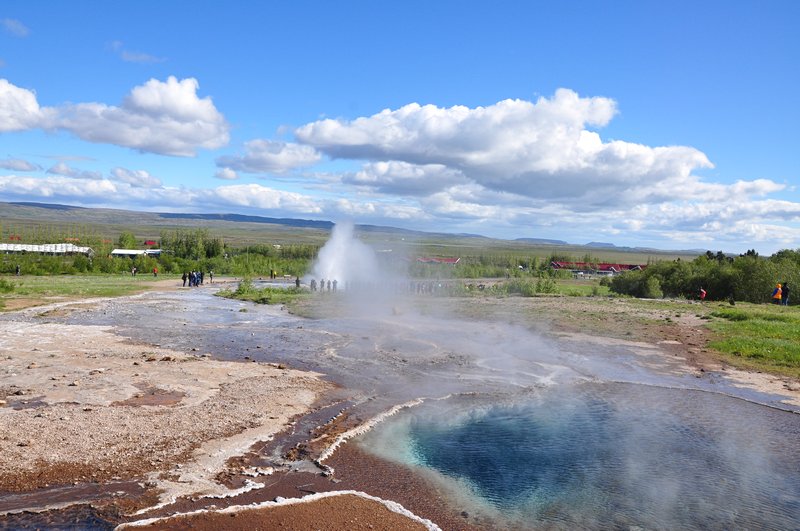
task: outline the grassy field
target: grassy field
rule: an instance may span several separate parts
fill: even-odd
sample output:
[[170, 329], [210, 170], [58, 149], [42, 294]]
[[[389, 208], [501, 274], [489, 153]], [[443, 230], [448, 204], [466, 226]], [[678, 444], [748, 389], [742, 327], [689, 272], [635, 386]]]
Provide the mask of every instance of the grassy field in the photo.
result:
[[70, 275], [48, 276], [24, 276], [8, 276], [0, 279], [0, 310], [11, 310], [44, 304], [62, 299], [79, 299], [97, 297], [111, 297], [131, 294], [163, 286], [166, 280], [174, 281], [176, 286], [181, 281], [176, 275], [174, 279], [162, 275], [156, 278], [151, 275], [138, 275], [134, 277], [127, 275]]
[[740, 304], [735, 307], [718, 309], [709, 314], [714, 318], [709, 325], [715, 336], [709, 346], [732, 358], [737, 366], [796, 377], [800, 377], [800, 311], [795, 307], [786, 307], [775, 305]]
[[293, 287], [289, 287], [285, 288], [268, 286], [263, 288], [257, 288], [248, 280], [242, 280], [234, 290], [226, 289], [219, 290], [216, 295], [221, 297], [249, 301], [259, 304], [288, 304], [296, 302], [300, 298], [311, 295], [307, 291]]

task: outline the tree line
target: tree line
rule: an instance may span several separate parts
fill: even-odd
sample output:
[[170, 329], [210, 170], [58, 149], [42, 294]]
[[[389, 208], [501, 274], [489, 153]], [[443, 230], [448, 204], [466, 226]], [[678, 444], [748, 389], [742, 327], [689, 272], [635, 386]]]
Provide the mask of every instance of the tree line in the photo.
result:
[[768, 302], [777, 283], [800, 287], [800, 249], [794, 250], [782, 250], [768, 257], [761, 257], [753, 249], [736, 257], [728, 256], [721, 252], [715, 253], [709, 252], [690, 261], [682, 260], [654, 262], [641, 271], [631, 271], [606, 280], [612, 292], [644, 298], [676, 297], [694, 299], [702, 288], [707, 291], [707, 300], [728, 300], [758, 303]]

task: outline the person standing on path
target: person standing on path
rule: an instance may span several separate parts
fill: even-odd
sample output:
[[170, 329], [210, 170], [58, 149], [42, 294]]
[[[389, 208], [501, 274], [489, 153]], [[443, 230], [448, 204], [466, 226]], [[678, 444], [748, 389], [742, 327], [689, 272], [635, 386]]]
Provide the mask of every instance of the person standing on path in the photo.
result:
[[699, 293], [699, 297], [701, 302], [705, 300], [707, 294], [706, 290], [702, 287], [700, 287]]
[[784, 282], [781, 289], [781, 304], [784, 306], [788, 306], [789, 302], [789, 290], [788, 283]]

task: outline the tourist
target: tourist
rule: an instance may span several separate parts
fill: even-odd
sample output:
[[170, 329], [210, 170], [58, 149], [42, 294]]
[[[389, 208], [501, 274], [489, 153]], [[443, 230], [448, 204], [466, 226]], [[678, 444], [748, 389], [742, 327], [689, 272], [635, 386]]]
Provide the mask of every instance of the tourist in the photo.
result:
[[16, 276], [20, 276], [21, 269], [19, 264], [17, 264], [16, 267]]
[[333, 281], [333, 292], [336, 292], [337, 290], [338, 281], [335, 278]]
[[779, 305], [781, 304], [782, 294], [782, 288], [780, 283], [778, 283], [772, 294], [772, 300], [774, 304], [778, 304]]
[[189, 275], [184, 270], [182, 277], [181, 276], [183, 283], [183, 287], [186, 287], [187, 280], [189, 277]]
[[299, 276], [297, 276], [295, 282], [296, 288], [299, 289], [301, 285], [301, 280], [300, 282]]
[[213, 274], [214, 276], [213, 270], [211, 270], [209, 271], [210, 283], [213, 283]]
[[706, 297], [707, 292], [706, 291], [703, 287], [700, 287], [699, 294], [700, 301], [703, 302]]
[[788, 306], [789, 300], [789, 289], [788, 284], [784, 282], [781, 289], [781, 304], [785, 306]]

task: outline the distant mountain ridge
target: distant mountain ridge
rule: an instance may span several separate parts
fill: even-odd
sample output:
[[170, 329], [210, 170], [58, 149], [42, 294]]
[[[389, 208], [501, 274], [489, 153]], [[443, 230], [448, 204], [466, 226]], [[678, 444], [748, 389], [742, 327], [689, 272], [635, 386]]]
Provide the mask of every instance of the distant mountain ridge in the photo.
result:
[[553, 239], [533, 238], [517, 238], [513, 241], [528, 243], [540, 244], [555, 245], [569, 245], [567, 241]]
[[[252, 224], [267, 224], [290, 229], [303, 229], [323, 231], [330, 231], [336, 223], [330, 221], [289, 218], [276, 218], [254, 215], [223, 213], [189, 213], [149, 212], [102, 208], [93, 208], [50, 203], [28, 202], [0, 202], [0, 218], [41, 221], [60, 223], [103, 223], [116, 226], [133, 224], [162, 226], [171, 221], [181, 224], [195, 220], [201, 222], [218, 222]], [[605, 248], [623, 252], [645, 252], [694, 255], [703, 254], [706, 250], [682, 250], [668, 251], [651, 248], [618, 246], [612, 243], [592, 242], [585, 244], [572, 244], [564, 240], [528, 237], [506, 240], [467, 233], [430, 232], [387, 226], [357, 224], [356, 228], [360, 231], [372, 233], [384, 233], [423, 239], [437, 238], [455, 240], [461, 239], [516, 242], [522, 244], [565, 246], [577, 248]]]

